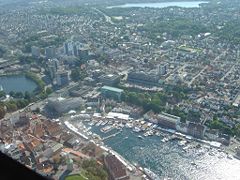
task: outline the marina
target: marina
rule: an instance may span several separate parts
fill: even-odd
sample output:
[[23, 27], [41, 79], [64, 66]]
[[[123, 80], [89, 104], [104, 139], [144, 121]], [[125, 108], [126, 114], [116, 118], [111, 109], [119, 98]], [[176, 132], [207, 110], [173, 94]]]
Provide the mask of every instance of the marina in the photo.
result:
[[[227, 161], [229, 165], [233, 163], [240, 165], [240, 162], [234, 156], [224, 153], [216, 144], [216, 142], [209, 142], [204, 140], [196, 139], [192, 137], [175, 131], [170, 129], [165, 129], [154, 124], [140, 120], [131, 120], [111, 119], [103, 117], [92, 118], [92, 120], [80, 118], [83, 115], [76, 115], [71, 122], [66, 124], [75, 132], [83, 137], [90, 139], [97, 145], [102, 147], [113, 153], [117, 153], [122, 162], [123, 160], [127, 168], [132, 170], [136, 168], [143, 171], [147, 176], [149, 180], [151, 180], [151, 176], [147, 175], [146, 169], [150, 170], [152, 173], [160, 179], [185, 179], [191, 177], [191, 179], [198, 179], [197, 175], [205, 176], [201, 171], [207, 167], [209, 162], [214, 163], [222, 162], [216, 167], [223, 166]], [[189, 168], [194, 168], [195, 175], [191, 175], [187, 174]], [[181, 170], [176, 164], [171, 164], [176, 161], [185, 167]], [[219, 177], [225, 176], [211, 166], [210, 169], [216, 173], [220, 173]], [[233, 173], [231, 176], [237, 175], [233, 168]]]

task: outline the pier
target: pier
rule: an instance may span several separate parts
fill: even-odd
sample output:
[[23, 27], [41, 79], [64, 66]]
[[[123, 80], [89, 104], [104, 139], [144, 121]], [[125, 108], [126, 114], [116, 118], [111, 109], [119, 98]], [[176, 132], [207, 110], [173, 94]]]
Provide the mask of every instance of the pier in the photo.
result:
[[122, 132], [120, 131], [118, 132], [113, 134], [106, 137], [102, 138], [103, 141], [108, 139], [112, 137], [114, 137]]

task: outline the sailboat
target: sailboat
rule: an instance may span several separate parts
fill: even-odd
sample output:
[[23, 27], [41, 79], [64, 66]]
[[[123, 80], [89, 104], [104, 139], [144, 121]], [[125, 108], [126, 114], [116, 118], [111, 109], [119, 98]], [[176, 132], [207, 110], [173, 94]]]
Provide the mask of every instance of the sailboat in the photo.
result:
[[0, 91], [3, 91], [3, 87], [4, 86], [0, 85]]

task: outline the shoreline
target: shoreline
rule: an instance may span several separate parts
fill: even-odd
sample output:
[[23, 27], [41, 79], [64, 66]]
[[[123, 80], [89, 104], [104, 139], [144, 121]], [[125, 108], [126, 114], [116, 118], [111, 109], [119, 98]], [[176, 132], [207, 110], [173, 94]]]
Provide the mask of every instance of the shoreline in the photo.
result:
[[[142, 171], [140, 172], [144, 174], [142, 175], [147, 175], [144, 170], [144, 167], [138, 166], [132, 163], [125, 158], [117, 152], [107, 145], [104, 144], [104, 140], [103, 142], [102, 139], [97, 133], [91, 131], [90, 128], [87, 128], [85, 124], [82, 122], [81, 122], [83, 125], [83, 129], [79, 129], [72, 124], [69, 120], [65, 120], [64, 123], [66, 126], [78, 135], [86, 140], [88, 140], [92, 142], [95, 145], [99, 147], [106, 152], [107, 152], [115, 156], [126, 168], [128, 170], [131, 172], [135, 172], [137, 170]], [[226, 148], [221, 148], [218, 146], [220, 143], [212, 141], [203, 140], [191, 137], [191, 136], [169, 129], [170, 130], [161, 128], [163, 130], [161, 131], [167, 132], [173, 134], [177, 135], [176, 136], [184, 138], [186, 140], [191, 140], [191, 141], [199, 143], [204, 146], [205, 145], [209, 145], [207, 146], [211, 149], [213, 148], [217, 150], [221, 150], [221, 152], [225, 153], [227, 158], [230, 159], [239, 159], [234, 156], [235, 155], [234, 152], [228, 152]], [[86, 135], [81, 131], [85, 132], [85, 128], [86, 130], [90, 130], [92, 134], [93, 135]], [[92, 138], [90, 138], [95, 136], [99, 136], [100, 137], [99, 141]]]
[[104, 144], [102, 145], [101, 145], [96, 142], [92, 139], [89, 138], [80, 132], [79, 132], [77, 128], [72, 125], [72, 124], [67, 121], [64, 121], [64, 124], [71, 130], [86, 140], [90, 140], [95, 145], [99, 147], [103, 150], [115, 156], [127, 169], [131, 172], [135, 171], [137, 168], [122, 156], [118, 153], [107, 146], [105, 145], [103, 141], [100, 141]]
[[[227, 151], [229, 150], [225, 148], [223, 149], [221, 149], [221, 144], [222, 145], [220, 142], [213, 141], [210, 141], [202, 139], [195, 138], [189, 135], [184, 134], [179, 132], [175, 130], [158, 127], [157, 129], [158, 129], [165, 132], [166, 133], [172, 134], [177, 136], [180, 137], [184, 138], [185, 140], [189, 140], [197, 142], [203, 144], [207, 145], [213, 148], [220, 149], [224, 152], [224, 153], [232, 155], [235, 159], [235, 153], [231, 151]], [[89, 140], [89, 138], [83, 134], [78, 131], [77, 128], [75, 128], [71, 123], [71, 126], [73, 126], [75, 130], [74, 132], [84, 138], [84, 139]], [[114, 151], [113, 150], [108, 148], [105, 145], [104, 147], [108, 150]], [[95, 145], [100, 146], [100, 145], [93, 140]], [[116, 152], [114, 153], [116, 153], [128, 162], [128, 161]], [[105, 144], [104, 143], [101, 138], [101, 143]], [[68, 121], [66, 122], [70, 124]], [[131, 165], [134, 167], [136, 166]], [[131, 164], [130, 161], [129, 164]], [[97, 133], [96, 135], [98, 135]]]

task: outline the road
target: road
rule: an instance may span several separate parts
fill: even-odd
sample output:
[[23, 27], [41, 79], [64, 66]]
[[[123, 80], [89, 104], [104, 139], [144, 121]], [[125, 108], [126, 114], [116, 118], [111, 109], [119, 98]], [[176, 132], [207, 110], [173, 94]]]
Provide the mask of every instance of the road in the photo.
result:
[[235, 65], [232, 65], [232, 66], [228, 72], [221, 78], [221, 81], [225, 81], [224, 80], [234, 69]]
[[204, 71], [208, 68], [208, 65], [206, 65], [197, 75], [192, 78], [192, 79], [188, 84], [188, 86], [192, 86], [191, 85]]
[[179, 72], [183, 70], [183, 68], [184, 70], [187, 65], [187, 64], [182, 65], [184, 66], [180, 66], [176, 68], [172, 71], [168, 72], [166, 75], [166, 80], [165, 78], [166, 82], [171, 76], [173, 74], [176, 72]]
[[[46, 105], [48, 100], [46, 99], [42, 100], [40, 100], [36, 102], [30, 104], [26, 107], [22, 109], [20, 109], [16, 111], [11, 113], [7, 113], [3, 119], [10, 119], [10, 117], [16, 115], [21, 112], [23, 112], [23, 111], [28, 109], [33, 110], [37, 109], [35, 108], [39, 108], [41, 109]], [[62, 90], [59, 90], [61, 94], [65, 93], [67, 91], [71, 88], [79, 84], [75, 83], [72, 83], [72, 84], [66, 87], [61, 89]], [[50, 95], [53, 96], [57, 96], [59, 95], [55, 92], [54, 92]]]
[[96, 8], [92, 8], [101, 14], [105, 17], [106, 21], [107, 22], [111, 24], [114, 24], [114, 22], [112, 22], [111, 17], [110, 17], [103, 12]]

